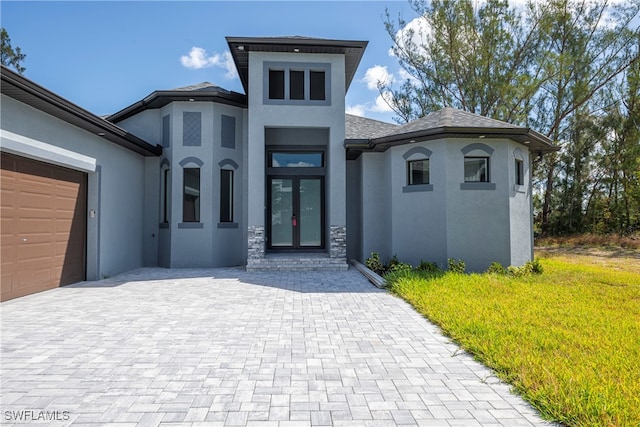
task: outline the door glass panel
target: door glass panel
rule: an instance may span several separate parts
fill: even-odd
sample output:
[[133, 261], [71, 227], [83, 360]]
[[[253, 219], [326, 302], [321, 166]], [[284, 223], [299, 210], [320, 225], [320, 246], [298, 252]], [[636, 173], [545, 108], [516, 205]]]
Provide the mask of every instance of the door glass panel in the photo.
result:
[[292, 179], [281, 179], [271, 178], [271, 247], [284, 247], [293, 245], [292, 219], [293, 211], [293, 192]]
[[313, 246], [317, 247], [321, 246], [321, 208], [321, 180], [317, 178], [313, 179], [305, 179], [301, 178], [299, 181], [299, 222], [300, 246]]
[[271, 152], [270, 167], [323, 167], [323, 152]]

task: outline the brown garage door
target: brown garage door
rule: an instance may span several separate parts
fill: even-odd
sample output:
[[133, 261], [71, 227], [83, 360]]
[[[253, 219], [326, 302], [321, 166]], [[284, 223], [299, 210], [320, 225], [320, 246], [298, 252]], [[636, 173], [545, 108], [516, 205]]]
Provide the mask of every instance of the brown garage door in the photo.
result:
[[1, 297], [2, 301], [85, 280], [87, 175], [84, 173], [8, 154], [2, 152], [0, 181], [1, 193]]

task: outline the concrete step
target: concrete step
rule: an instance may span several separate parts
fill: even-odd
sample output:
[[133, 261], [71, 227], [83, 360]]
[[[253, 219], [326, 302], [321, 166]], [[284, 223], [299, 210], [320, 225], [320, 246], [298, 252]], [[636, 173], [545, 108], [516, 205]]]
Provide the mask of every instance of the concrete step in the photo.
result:
[[346, 258], [332, 258], [325, 254], [267, 254], [264, 258], [258, 258], [248, 259], [246, 270], [250, 272], [255, 271], [346, 271], [349, 267]]

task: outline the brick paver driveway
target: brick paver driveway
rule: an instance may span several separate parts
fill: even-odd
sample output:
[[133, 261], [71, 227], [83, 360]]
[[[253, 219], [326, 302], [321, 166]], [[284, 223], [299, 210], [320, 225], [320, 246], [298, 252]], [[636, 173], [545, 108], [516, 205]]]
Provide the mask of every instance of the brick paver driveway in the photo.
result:
[[99, 282], [81, 283], [0, 304], [2, 324], [1, 404], [3, 425], [36, 418], [30, 423], [45, 423], [54, 418], [59, 425], [240, 425], [289, 426], [483, 425], [526, 426], [544, 424], [533, 410], [492, 376], [491, 372], [461, 352], [406, 303], [370, 285], [358, 272], [248, 273], [239, 269], [182, 270], [142, 269]]

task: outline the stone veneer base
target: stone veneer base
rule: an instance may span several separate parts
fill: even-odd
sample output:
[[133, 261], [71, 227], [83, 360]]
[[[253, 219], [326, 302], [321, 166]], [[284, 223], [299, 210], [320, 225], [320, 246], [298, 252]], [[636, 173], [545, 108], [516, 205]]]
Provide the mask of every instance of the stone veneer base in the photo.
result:
[[332, 226], [330, 227], [329, 246], [329, 253], [314, 254], [300, 253], [265, 254], [265, 235], [263, 226], [248, 226], [248, 244], [247, 271], [312, 271], [316, 270], [327, 271], [343, 271], [349, 268], [346, 257], [346, 226]]

